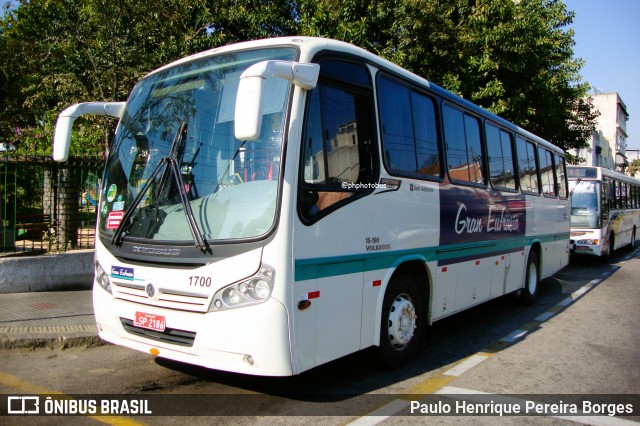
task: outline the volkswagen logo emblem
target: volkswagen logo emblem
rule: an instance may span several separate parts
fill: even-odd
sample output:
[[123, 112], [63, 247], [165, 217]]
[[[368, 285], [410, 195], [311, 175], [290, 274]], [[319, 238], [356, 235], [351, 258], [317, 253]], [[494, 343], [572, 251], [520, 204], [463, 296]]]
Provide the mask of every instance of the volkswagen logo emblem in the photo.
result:
[[154, 284], [148, 283], [145, 289], [145, 291], [149, 298], [153, 298], [155, 295], [156, 291], [153, 285]]

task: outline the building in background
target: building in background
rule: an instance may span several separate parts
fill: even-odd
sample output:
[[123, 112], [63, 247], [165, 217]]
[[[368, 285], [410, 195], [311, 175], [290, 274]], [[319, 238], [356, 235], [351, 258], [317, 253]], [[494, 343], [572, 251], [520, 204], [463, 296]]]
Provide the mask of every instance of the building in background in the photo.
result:
[[598, 166], [624, 172], [629, 164], [626, 153], [626, 143], [627, 139], [626, 126], [629, 116], [625, 105], [618, 93], [602, 93], [596, 90], [596, 93], [587, 95], [593, 98], [593, 106], [600, 114], [596, 121], [596, 130], [589, 141], [587, 147], [571, 153], [585, 159], [580, 165]]

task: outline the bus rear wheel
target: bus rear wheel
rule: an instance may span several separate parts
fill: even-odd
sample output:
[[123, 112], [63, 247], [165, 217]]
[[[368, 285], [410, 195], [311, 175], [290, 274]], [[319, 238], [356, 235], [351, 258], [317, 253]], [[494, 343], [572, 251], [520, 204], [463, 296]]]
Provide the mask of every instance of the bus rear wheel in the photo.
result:
[[519, 294], [521, 303], [527, 306], [532, 305], [536, 300], [538, 296], [540, 284], [539, 266], [539, 262], [537, 253], [530, 251], [527, 263], [525, 277], [524, 287], [521, 289]]
[[381, 322], [379, 355], [383, 364], [392, 369], [403, 367], [413, 361], [418, 355], [424, 340], [424, 332], [426, 324], [426, 317], [423, 306], [422, 298], [417, 283], [408, 275], [404, 274], [393, 278], [386, 291], [383, 306]]

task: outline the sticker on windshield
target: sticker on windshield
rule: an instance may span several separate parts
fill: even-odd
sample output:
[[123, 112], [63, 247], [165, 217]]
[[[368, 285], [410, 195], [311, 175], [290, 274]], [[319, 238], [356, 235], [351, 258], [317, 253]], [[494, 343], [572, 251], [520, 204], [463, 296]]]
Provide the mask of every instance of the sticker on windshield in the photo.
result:
[[107, 194], [107, 199], [110, 203], [111, 202], [116, 198], [117, 191], [117, 187], [115, 184], [111, 184], [108, 189]]
[[102, 217], [106, 217], [109, 211], [108, 208], [108, 206], [105, 201], [102, 201], [101, 213]]
[[106, 228], [112, 230], [114, 230], [118, 228], [122, 220], [124, 215], [123, 211], [115, 211], [110, 212], [107, 219]]
[[120, 211], [124, 210], [125, 201], [118, 201], [113, 203], [113, 207], [112, 210], [115, 211]]

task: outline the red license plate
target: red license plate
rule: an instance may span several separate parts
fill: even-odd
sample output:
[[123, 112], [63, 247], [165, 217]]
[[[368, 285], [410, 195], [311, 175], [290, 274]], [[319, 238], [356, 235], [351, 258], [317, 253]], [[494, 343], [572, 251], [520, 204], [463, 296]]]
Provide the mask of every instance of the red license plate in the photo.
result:
[[576, 246], [576, 251], [588, 251], [589, 249], [589, 247], [583, 246]]
[[165, 330], [166, 320], [164, 316], [151, 314], [140, 312], [135, 312], [134, 326], [140, 327], [157, 331], [162, 332]]

